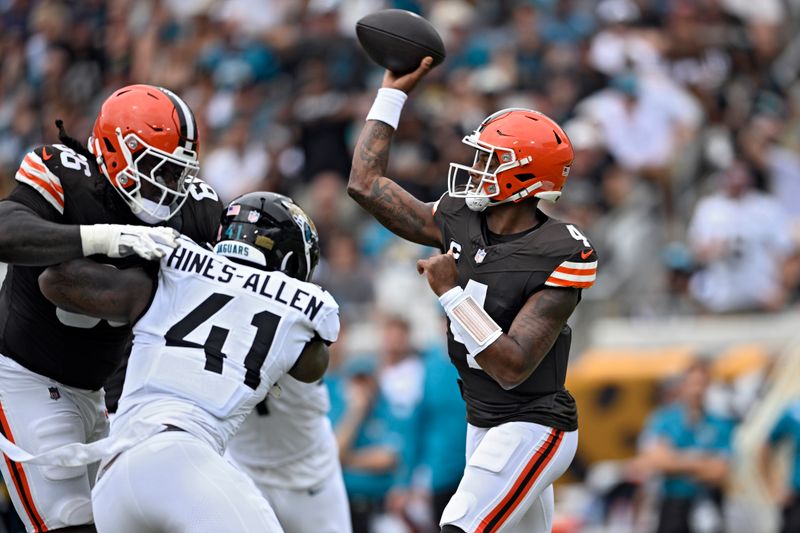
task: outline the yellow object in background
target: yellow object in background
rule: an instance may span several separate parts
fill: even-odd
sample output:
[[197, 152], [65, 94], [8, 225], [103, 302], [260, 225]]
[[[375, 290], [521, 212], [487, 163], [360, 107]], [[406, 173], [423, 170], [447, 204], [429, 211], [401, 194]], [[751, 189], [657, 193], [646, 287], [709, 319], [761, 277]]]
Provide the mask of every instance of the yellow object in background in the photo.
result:
[[578, 406], [580, 439], [576, 459], [578, 465], [585, 465], [602, 460], [614, 460], [628, 458], [635, 454], [637, 437], [647, 417], [658, 403], [660, 385], [666, 380], [679, 376], [695, 360], [695, 352], [691, 347], [677, 347], [650, 349], [627, 348], [621, 349], [606, 348], [589, 350], [576, 362], [570, 365], [566, 386], [575, 398]]
[[[578, 360], [570, 365], [566, 386], [575, 398], [578, 406], [580, 439], [575, 464], [576, 469], [598, 461], [627, 459], [635, 455], [637, 438], [649, 414], [664, 400], [661, 396], [664, 384], [682, 375], [699, 354], [691, 345], [659, 348], [591, 348]], [[733, 345], [719, 353], [710, 364], [713, 379], [729, 383], [744, 375], [761, 370], [771, 361], [767, 348], [759, 344]]]

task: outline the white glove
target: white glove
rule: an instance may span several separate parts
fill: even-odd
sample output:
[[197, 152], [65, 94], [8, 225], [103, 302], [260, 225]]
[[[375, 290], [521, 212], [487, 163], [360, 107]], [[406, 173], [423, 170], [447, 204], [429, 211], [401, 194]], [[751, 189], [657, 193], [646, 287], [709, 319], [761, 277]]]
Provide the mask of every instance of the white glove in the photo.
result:
[[176, 238], [180, 235], [176, 230], [166, 227], [152, 227], [127, 225], [96, 224], [98, 225], [80, 225], [80, 232], [84, 256], [100, 254], [113, 258], [123, 257], [135, 254], [147, 260], [157, 260], [164, 256], [168, 249], [176, 249], [179, 245]]

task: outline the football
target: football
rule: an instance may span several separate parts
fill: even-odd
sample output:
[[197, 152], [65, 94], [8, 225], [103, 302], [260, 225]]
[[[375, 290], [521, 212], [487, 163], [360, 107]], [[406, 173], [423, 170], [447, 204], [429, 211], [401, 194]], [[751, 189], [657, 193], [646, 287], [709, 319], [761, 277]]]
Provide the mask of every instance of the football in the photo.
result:
[[443, 42], [437, 31], [426, 19], [409, 11], [398, 9], [385, 9], [365, 16], [356, 23], [356, 33], [360, 44], [367, 54], [373, 61], [396, 74], [406, 74], [415, 70], [424, 56], [431, 56], [433, 60], [432, 68], [438, 65], [445, 59], [446, 54]]

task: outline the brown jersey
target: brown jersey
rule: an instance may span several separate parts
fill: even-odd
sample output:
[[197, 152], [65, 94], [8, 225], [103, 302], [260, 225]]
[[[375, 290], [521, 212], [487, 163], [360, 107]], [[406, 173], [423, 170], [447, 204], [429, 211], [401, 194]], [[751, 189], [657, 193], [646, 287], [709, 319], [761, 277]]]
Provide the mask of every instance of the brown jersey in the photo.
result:
[[[533, 294], [545, 288], [575, 288], [579, 290], [590, 287], [595, 279], [597, 257], [593, 247], [577, 227], [548, 217], [539, 211], [541, 223], [529, 231], [513, 236], [491, 235], [486, 228], [484, 216], [469, 209], [463, 199], [450, 198], [446, 194], [434, 205], [434, 218], [441, 228], [444, 251], [453, 250], [459, 274], [459, 285], [476, 299], [506, 334], [522, 307]], [[566, 431], [577, 430], [577, 412], [574, 400], [564, 386], [571, 339], [571, 328], [565, 325], [549, 352], [531, 375], [521, 384], [507, 391], [483, 370], [469, 363], [465, 346], [454, 337], [452, 330], [448, 330], [448, 349], [450, 357], [460, 375], [459, 384], [466, 404], [469, 423], [479, 427], [491, 427], [510, 421], [534, 422]]]
[[[123, 361], [130, 348], [131, 330], [129, 326], [67, 312], [56, 307], [41, 294], [37, 279], [46, 267], [10, 265], [0, 293], [0, 354], [11, 358], [30, 370], [70, 386], [93, 390], [99, 389]], [[16, 175], [19, 183], [7, 199], [24, 205], [46, 220], [63, 224], [143, 224], [131, 211], [92, 162], [64, 145], [57, 144], [38, 147], [25, 156]], [[222, 208], [215, 192], [206, 184], [198, 180], [189, 187], [190, 195], [179, 212], [165, 223], [198, 242], [211, 242], [216, 235]], [[120, 259], [99, 258], [104, 262], [123, 268], [140, 266], [156, 277], [158, 262], [148, 262], [133, 256]]]

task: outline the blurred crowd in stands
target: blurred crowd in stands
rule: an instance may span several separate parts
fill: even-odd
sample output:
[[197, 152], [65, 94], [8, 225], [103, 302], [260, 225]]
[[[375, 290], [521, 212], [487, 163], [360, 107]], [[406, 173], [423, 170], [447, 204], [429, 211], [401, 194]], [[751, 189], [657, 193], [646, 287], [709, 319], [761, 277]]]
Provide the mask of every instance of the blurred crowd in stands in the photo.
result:
[[[509, 105], [536, 108], [563, 123], [577, 151], [563, 202], [549, 211], [582, 224], [601, 253], [603, 270], [588, 297], [621, 316], [660, 316], [679, 313], [779, 310], [796, 300], [800, 183], [800, 35], [800, 4], [795, 0], [496, 0], [202, 0], [86, 1], [4, 0], [0, 4], [0, 193], [10, 189], [19, 159], [30, 146], [55, 139], [54, 118], [62, 118], [73, 136], [87, 137], [100, 101], [118, 86], [138, 81], [162, 85], [180, 93], [194, 110], [201, 127], [203, 175], [227, 201], [240, 193], [265, 188], [299, 196], [323, 228], [324, 258], [331, 260], [332, 244], [356, 247], [356, 268], [371, 269], [391, 242], [342, 197], [352, 145], [382, 72], [363, 55], [354, 37], [354, 22], [366, 13], [385, 7], [408, 8], [429, 18], [444, 38], [449, 56], [407, 106], [395, 143], [390, 173], [422, 199], [433, 201], [445, 190], [444, 174], [447, 162], [469, 160], [471, 153], [459, 140], [490, 112]], [[372, 301], [369, 272], [342, 278], [348, 298], [359, 304]]]
[[[585, 293], [582, 313], [639, 318], [784, 310], [798, 300], [800, 265], [800, 0], [0, 0], [0, 198], [12, 190], [16, 169], [25, 151], [44, 142], [58, 142], [54, 120], [61, 117], [72, 137], [87, 138], [100, 103], [117, 87], [138, 82], [164, 86], [180, 94], [193, 109], [201, 130], [201, 175], [227, 200], [247, 191], [265, 189], [291, 194], [318, 224], [323, 254], [316, 281], [330, 290], [341, 304], [348, 331], [331, 374], [332, 417], [337, 425], [354, 515], [368, 521], [385, 512], [406, 524], [420, 524], [441, 509], [463, 466], [463, 411], [442, 343], [444, 325], [429, 289], [415, 274], [412, 261], [431, 252], [393, 238], [346, 197], [345, 188], [353, 145], [383, 72], [366, 58], [355, 40], [354, 24], [363, 14], [389, 7], [413, 10], [429, 19], [444, 38], [448, 56], [406, 105], [393, 147], [389, 174], [422, 200], [434, 201], [444, 192], [447, 163], [471, 161], [472, 152], [459, 141], [492, 111], [517, 105], [540, 110], [563, 124], [575, 148], [575, 160], [561, 203], [541, 206], [550, 214], [578, 223], [595, 244], [601, 261], [597, 285]], [[642, 455], [632, 468], [639, 473], [671, 468], [664, 442], [695, 442], [669, 419], [682, 416], [675, 410], [655, 413], [642, 438]], [[724, 473], [728, 434], [723, 422], [709, 421], [719, 441], [705, 433], [702, 444], [718, 460], [700, 479], [715, 487]], [[665, 485], [667, 495], [716, 494], [680, 481]], [[703, 368], [696, 368], [694, 390], [703, 387]], [[792, 433], [787, 423], [774, 433], [774, 441]]]
[[800, 39], [796, 31], [800, 9], [796, 0], [694, 0], [508, 0], [504, 1], [342, 0], [60, 1], [5, 0], [1, 5], [0, 172], [2, 190], [8, 190], [21, 155], [31, 146], [55, 138], [54, 118], [62, 117], [73, 135], [86, 137], [100, 101], [116, 87], [133, 82], [160, 84], [181, 94], [192, 106], [201, 125], [203, 175], [227, 199], [260, 187], [304, 196], [307, 208], [322, 221], [326, 260], [342, 231], [355, 238], [358, 254], [370, 263], [386, 244], [352, 206], [341, 208], [342, 184], [348, 174], [351, 145], [382, 73], [364, 57], [354, 38], [354, 22], [363, 14], [388, 6], [418, 11], [435, 23], [446, 43], [448, 58], [406, 108], [394, 148], [391, 173], [424, 200], [435, 200], [444, 189], [444, 168], [449, 161], [470, 159], [470, 152], [458, 141], [489, 112], [505, 106], [528, 106], [542, 111], [564, 124], [578, 152], [563, 203], [552, 211], [582, 224], [602, 254], [603, 271], [590, 298], [625, 316], [661, 316], [672, 313], [777, 310], [794, 301], [798, 278], [796, 255], [800, 161]]

